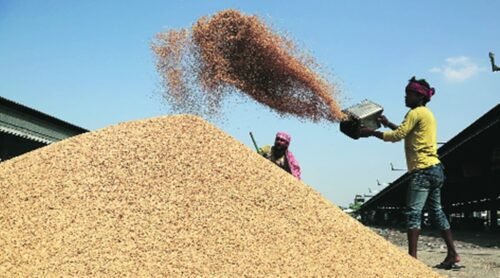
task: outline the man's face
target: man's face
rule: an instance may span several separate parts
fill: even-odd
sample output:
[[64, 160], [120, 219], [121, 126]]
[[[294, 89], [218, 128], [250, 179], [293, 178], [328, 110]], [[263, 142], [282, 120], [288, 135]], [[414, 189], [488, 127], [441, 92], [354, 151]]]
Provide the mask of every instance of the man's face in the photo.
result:
[[287, 149], [288, 145], [289, 145], [288, 141], [287, 141], [284, 139], [280, 137], [276, 137], [275, 139], [275, 143], [274, 146], [279, 149]]
[[418, 106], [421, 100], [422, 96], [418, 93], [411, 91], [406, 91], [405, 96], [405, 105], [410, 108], [414, 108], [414, 107]]

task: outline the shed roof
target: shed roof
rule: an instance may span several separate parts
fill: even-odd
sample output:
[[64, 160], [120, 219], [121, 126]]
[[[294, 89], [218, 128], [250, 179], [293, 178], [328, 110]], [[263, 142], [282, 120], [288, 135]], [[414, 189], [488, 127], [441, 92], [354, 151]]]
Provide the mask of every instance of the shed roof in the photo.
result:
[[[458, 211], [465, 207], [481, 210], [485, 210], [491, 206], [491, 201], [500, 203], [500, 187], [494, 184], [500, 184], [499, 178], [500, 166], [500, 104], [497, 105], [438, 149], [440, 159], [445, 168], [446, 180], [442, 192], [442, 205], [450, 211]], [[384, 209], [399, 208], [404, 206], [409, 175], [405, 173], [361, 206], [359, 210]]]
[[10, 134], [19, 137], [43, 143], [48, 144], [61, 140], [68, 137], [87, 132], [88, 130], [44, 113], [0, 96], [0, 132]]

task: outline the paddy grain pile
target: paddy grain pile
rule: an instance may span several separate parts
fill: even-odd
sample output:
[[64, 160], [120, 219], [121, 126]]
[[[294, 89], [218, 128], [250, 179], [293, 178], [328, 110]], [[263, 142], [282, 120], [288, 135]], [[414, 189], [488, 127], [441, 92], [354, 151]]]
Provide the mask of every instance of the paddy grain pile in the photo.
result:
[[70, 138], [15, 158], [0, 164], [0, 275], [10, 277], [45, 276], [164, 276], [224, 276], [233, 277], [250, 276], [267, 277], [271, 276], [390, 277], [438, 277], [436, 273], [420, 262], [412, 258], [344, 213], [314, 190], [274, 165], [228, 135], [199, 117], [187, 115], [178, 115], [124, 123]]
[[300, 49], [285, 35], [275, 32], [256, 16], [246, 15], [236, 10], [225, 10], [208, 17], [202, 17], [190, 28], [166, 31], [158, 34], [152, 46], [156, 58], [157, 68], [163, 82], [163, 95], [174, 111], [210, 116], [219, 114], [222, 102], [229, 93], [238, 92], [264, 105], [283, 116], [293, 116], [315, 122], [323, 120], [334, 122], [342, 119], [343, 114], [334, 96], [338, 95], [336, 88], [312, 56]]

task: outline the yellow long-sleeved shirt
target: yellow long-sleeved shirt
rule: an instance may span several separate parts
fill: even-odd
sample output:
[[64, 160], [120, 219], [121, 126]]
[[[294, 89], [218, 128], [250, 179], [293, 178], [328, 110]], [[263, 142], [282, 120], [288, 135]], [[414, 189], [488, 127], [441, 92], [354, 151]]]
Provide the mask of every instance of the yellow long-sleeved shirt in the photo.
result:
[[383, 132], [383, 140], [386, 141], [396, 142], [404, 139], [405, 151], [407, 163], [408, 171], [411, 172], [415, 170], [429, 167], [440, 163], [437, 153], [437, 125], [433, 114], [426, 106], [421, 106], [410, 110], [406, 115], [403, 121], [399, 127], [392, 131]]

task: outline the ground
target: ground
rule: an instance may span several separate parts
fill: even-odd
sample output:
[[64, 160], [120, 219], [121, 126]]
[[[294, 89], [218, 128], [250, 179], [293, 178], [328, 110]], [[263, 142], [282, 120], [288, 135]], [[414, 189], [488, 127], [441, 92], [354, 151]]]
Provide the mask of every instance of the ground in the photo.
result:
[[[444, 270], [432, 268], [441, 274], [450, 277], [463, 277], [500, 278], [500, 232], [485, 232], [453, 231], [455, 239], [456, 248], [460, 255], [462, 260], [460, 264], [461, 268], [453, 270]], [[446, 255], [446, 247], [438, 232], [431, 230], [423, 230], [418, 243], [418, 259], [431, 267], [433, 267], [441, 262]], [[406, 252], [407, 252], [407, 244], [406, 233], [403, 229], [399, 229], [382, 227], [371, 227], [374, 231]]]

